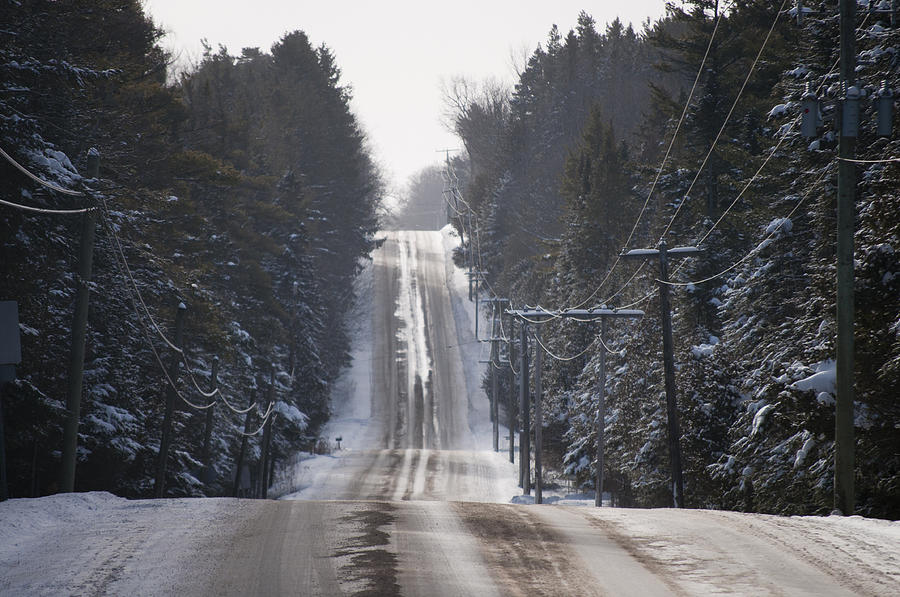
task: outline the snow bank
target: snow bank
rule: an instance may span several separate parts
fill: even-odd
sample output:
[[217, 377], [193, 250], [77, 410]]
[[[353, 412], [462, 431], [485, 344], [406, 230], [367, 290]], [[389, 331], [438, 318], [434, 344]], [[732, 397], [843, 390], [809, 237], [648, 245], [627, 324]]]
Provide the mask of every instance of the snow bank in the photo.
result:
[[218, 558], [227, 550], [230, 539], [263, 502], [222, 498], [142, 500], [128, 500], [103, 492], [62, 494], [32, 499], [12, 499], [0, 504], [0, 595], [166, 595], [205, 594]]
[[836, 362], [830, 359], [817, 364], [812, 368], [817, 372], [793, 383], [790, 387], [803, 391], [813, 390], [819, 394], [825, 392], [833, 394], [835, 392], [836, 372]]

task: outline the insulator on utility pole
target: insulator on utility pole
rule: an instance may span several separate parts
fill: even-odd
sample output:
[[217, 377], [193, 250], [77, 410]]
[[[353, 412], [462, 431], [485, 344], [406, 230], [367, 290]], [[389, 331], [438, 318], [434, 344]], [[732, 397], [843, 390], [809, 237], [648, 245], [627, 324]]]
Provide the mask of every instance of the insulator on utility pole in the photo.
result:
[[808, 138], [816, 137], [820, 124], [820, 116], [819, 99], [813, 89], [811, 83], [807, 83], [807, 89], [801, 99], [801, 111], [802, 115], [801, 126], [801, 133], [803, 137]]
[[877, 135], [880, 137], [890, 137], [892, 134], [892, 126], [894, 106], [894, 97], [893, 90], [888, 86], [887, 81], [883, 81], [882, 86], [876, 93], [877, 127]]
[[854, 85], [847, 87], [842, 108], [841, 131], [842, 136], [850, 138], [854, 138], [858, 137], [861, 92], [859, 88]]

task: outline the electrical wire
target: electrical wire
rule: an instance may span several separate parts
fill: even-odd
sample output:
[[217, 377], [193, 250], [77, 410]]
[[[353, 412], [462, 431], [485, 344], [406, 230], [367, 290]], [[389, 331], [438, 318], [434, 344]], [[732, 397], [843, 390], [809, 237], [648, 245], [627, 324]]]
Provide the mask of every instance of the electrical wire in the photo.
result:
[[602, 337], [599, 335], [596, 337], [606, 352], [619, 356], [625, 356], [626, 352], [624, 348], [618, 351], [611, 348], [603, 341]]
[[900, 157], [895, 157], [883, 159], [873, 160], [867, 160], [848, 158], [838, 157], [837, 160], [846, 162], [864, 164], [870, 164], [893, 163], [900, 163]]
[[[777, 143], [762, 164], [737, 196], [714, 224], [694, 246], [698, 246], [703, 243], [721, 222], [760, 174], [763, 168], [772, 158], [800, 118], [798, 115], [788, 126]], [[822, 81], [815, 92], [820, 92], [829, 76], [839, 67], [839, 58], [833, 64], [827, 73], [822, 77]], [[651, 291], [643, 297], [623, 308], [628, 308], [638, 305], [650, 298], [655, 293]], [[624, 290], [634, 277], [633, 275], [613, 296], [615, 296]], [[686, 262], [682, 262], [673, 270], [672, 275], [676, 274], [684, 267]], [[868, 19], [868, 14], [856, 30], [858, 34], [865, 25]], [[723, 275], [739, 264], [734, 264], [731, 268], [719, 274]], [[685, 286], [691, 284], [686, 282]], [[702, 283], [702, 280], [695, 283]]]
[[55, 209], [38, 208], [12, 202], [0, 199], [0, 204], [4, 205], [28, 212], [55, 215], [66, 215], [81, 214], [97, 210], [95, 207], [65, 210]]
[[724, 270], [718, 273], [703, 279], [691, 282], [676, 282], [657, 280], [659, 283], [675, 287], [685, 287], [704, 283], [717, 279], [730, 272], [759, 252], [768, 246], [770, 240], [780, 231], [783, 226], [799, 209], [810, 195], [813, 189], [818, 185], [828, 172], [828, 168], [823, 168], [819, 176], [810, 186], [808, 191], [801, 198], [785, 218], [781, 218], [779, 222], [765, 238], [745, 256]]
[[[685, 102], [684, 107], [677, 123], [671, 139], [646, 198], [631, 230], [623, 246], [623, 250], [628, 247], [648, 206], [653, 193], [668, 160], [678, 134], [684, 121], [703, 71], [722, 18], [722, 17], [729, 6], [723, 7], [717, 16], [711, 36], [696, 75], [690, 92]], [[608, 281], [621, 259], [620, 255], [616, 255], [614, 262], [601, 282], [587, 298], [577, 304], [572, 308], [580, 308], [589, 303], [595, 298]]]
[[[161, 357], [150, 337], [149, 331], [143, 318], [138, 310], [134, 292], [129, 288], [129, 297], [131, 301], [146, 339], [149, 347], [167, 382], [179, 399], [192, 408], [199, 410], [204, 410], [212, 406], [214, 402], [204, 405], [197, 405], [184, 397], [169, 374], [168, 369], [163, 362]], [[124, 254], [120, 255], [120, 251], [116, 251], [114, 255], [116, 264], [122, 274], [127, 270], [127, 262], [124, 262]], [[107, 217], [101, 218], [107, 229], [114, 236], [114, 228], [109, 220], [108, 213], [108, 207], [104, 199], [104, 207]]]
[[[121, 256], [124, 267], [124, 272], [130, 282], [135, 294], [152, 326], [165, 343], [173, 350], [178, 353], [183, 353], [182, 349], [174, 344], [162, 331], [150, 312], [146, 304], [129, 267], [119, 238], [114, 228], [110, 225], [108, 227], [115, 244], [117, 251]], [[103, 205], [108, 219], [109, 216], [109, 208], [104, 198]]]
[[[714, 224], [695, 245], [698, 246], [704, 242], [735, 205], [759, 175], [765, 166], [778, 150], [801, 117], [797, 116], [791, 121], [779, 140], [762, 164], [737, 196]], [[695, 282], [677, 283], [657, 281], [672, 286], [686, 286], [703, 283], [716, 279], [731, 271], [761, 249], [765, 242], [764, 241], [742, 259], [715, 275]], [[839, 57], [823, 78], [816, 90], [817, 95], [824, 86], [827, 79], [838, 68], [840, 61]], [[787, 217], [790, 218], [796, 211], [811, 191], [812, 185], [807, 193]], [[857, 34], [861, 31], [867, 22], [869, 15], [867, 15], [856, 30]], [[819, 182], [827, 171], [825, 167], [814, 183], [813, 186]], [[783, 220], [769, 236], [770, 239], [783, 225]], [[673, 270], [673, 274], [677, 273], [684, 266], [683, 262]], [[881, 160], [863, 161], [860, 163], [883, 163], [882, 159]], [[837, 157], [837, 161], [855, 161], [848, 158]], [[900, 160], [896, 158], [891, 158], [886, 161]]]
[[[262, 422], [258, 428], [251, 433], [246, 432], [232, 425], [235, 431], [240, 435], [246, 437], [252, 437], [257, 435], [263, 431], [267, 422], [268, 424], [269, 417], [272, 413], [274, 406], [274, 401], [269, 403], [267, 413], [262, 417]], [[250, 408], [257, 405], [253, 404]], [[249, 408], [248, 411], [244, 411], [249, 413]]]
[[[114, 253], [116, 264], [122, 274], [126, 275], [133, 284], [129, 289], [129, 296], [147, 340], [149, 346], [167, 381], [175, 390], [177, 396], [190, 407], [200, 411], [213, 407], [217, 401], [216, 399], [206, 404], [197, 404], [185, 397], [176, 387], [168, 372], [167, 368], [162, 361], [161, 357], [149, 337], [149, 331], [134, 296], [138, 297], [149, 318], [149, 312], [141, 296], [126, 260], [119, 238], [110, 222], [108, 206], [104, 198], [103, 205], [106, 216], [103, 221], [112, 238], [114, 238], [117, 249]], [[183, 350], [177, 349], [185, 363], [185, 368], [197, 391], [205, 398], [218, 397], [228, 409], [237, 414], [246, 414], [252, 406], [245, 409], [236, 408], [217, 388], [210, 392], [203, 391], [197, 383], [192, 370]], [[151, 318], [151, 322], [155, 323]]]
[[84, 192], [69, 190], [44, 180], [31, 172], [19, 163], [0, 147], [0, 154], [15, 167], [34, 181], [47, 188], [60, 193], [72, 196], [85, 196]]
[[230, 410], [236, 414], [246, 414], [256, 405], [252, 404], [245, 409], [241, 409], [231, 404], [223, 393], [219, 391], [218, 397]]
[[205, 398], [211, 398], [217, 395], [220, 389], [216, 388], [209, 392], [204, 391], [199, 385], [194, 374], [186, 353], [185, 351], [182, 351], [182, 359], [184, 363], [186, 371], [188, 372], [189, 377], [197, 392]]
[[565, 362], [572, 361], [582, 357], [590, 351], [599, 336], [598, 336], [583, 350], [576, 355], [565, 357], [558, 355], [551, 351], [541, 340], [539, 334], [534, 334], [534, 338], [536, 342], [546, 354], [555, 360]]
[[780, 9], [776, 14], [771, 26], [737, 94], [733, 103], [708, 151], [688, 189], [684, 194], [668, 224], [662, 234], [661, 239], [665, 238], [669, 232], [682, 207], [686, 204], [693, 188], [699, 178], [705, 167], [724, 131], [748, 83], [775, 28], [788, 0], [783, 0]]

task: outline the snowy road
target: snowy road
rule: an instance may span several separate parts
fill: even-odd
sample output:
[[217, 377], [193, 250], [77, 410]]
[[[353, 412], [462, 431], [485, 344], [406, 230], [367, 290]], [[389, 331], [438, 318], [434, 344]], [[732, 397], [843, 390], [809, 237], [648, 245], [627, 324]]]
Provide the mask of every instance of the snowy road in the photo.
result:
[[709, 511], [637, 510], [509, 503], [517, 493], [514, 466], [490, 449], [489, 406], [480, 389], [479, 345], [472, 342], [472, 310], [464, 296], [465, 279], [447, 263], [450, 240], [446, 233], [388, 232], [364, 284], [353, 365], [337, 386], [335, 414], [326, 435], [342, 438], [342, 451], [302, 461], [290, 481], [297, 491], [278, 501], [218, 499], [128, 501], [105, 494], [64, 495], [0, 503], [0, 595], [561, 595], [900, 595], [900, 523], [849, 517], [781, 517]]

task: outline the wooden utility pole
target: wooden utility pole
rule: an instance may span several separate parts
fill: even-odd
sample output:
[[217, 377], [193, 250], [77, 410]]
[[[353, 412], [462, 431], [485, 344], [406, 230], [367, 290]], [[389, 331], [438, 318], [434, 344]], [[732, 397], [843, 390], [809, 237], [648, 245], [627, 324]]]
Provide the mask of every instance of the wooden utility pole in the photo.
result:
[[516, 398], [517, 386], [517, 381], [516, 374], [512, 365], [515, 359], [514, 350], [514, 342], [511, 336], [508, 345], [509, 386], [509, 392], [507, 397], [508, 403], [507, 415], [509, 440], [508, 441], [509, 462], [515, 464], [515, 438], [517, 419], [517, 402]]
[[[215, 405], [214, 403], [206, 409], [206, 416], [201, 456], [201, 460], [203, 467], [202, 481], [206, 484], [211, 483], [211, 474], [212, 470], [211, 463], [211, 438], [214, 421], [214, 413]], [[212, 386], [213, 390], [217, 389], [217, 377], [219, 365], [219, 359], [217, 355], [213, 360], [211, 376]]]
[[594, 312], [594, 316], [599, 317], [601, 322], [600, 343], [600, 376], [597, 417], [596, 423], [597, 427], [596, 432], [597, 451], [595, 487], [595, 506], [601, 507], [604, 484], [604, 474], [605, 460], [604, 456], [605, 444], [606, 391], [606, 335], [608, 327], [608, 318], [615, 317], [637, 319], [643, 317], [643, 311], [635, 310], [612, 310], [603, 309]]
[[268, 485], [268, 467], [269, 453], [274, 415], [271, 409], [274, 403], [275, 369], [273, 364], [270, 376], [270, 381], [267, 393], [267, 404], [266, 411], [268, 414], [268, 418], [264, 425], [263, 436], [260, 443], [260, 456], [258, 477], [260, 485], [259, 497], [266, 498]]
[[[166, 394], [164, 419], [154, 487], [155, 497], [160, 498], [164, 497], [165, 491], [165, 482], [168, 454], [171, 443], [171, 430], [177, 390], [175, 386], [182, 354], [174, 353], [169, 366]], [[184, 303], [180, 302], [176, 312], [174, 345], [178, 349], [183, 349], [184, 318], [187, 308]]]
[[[605, 336], [608, 318], [629, 318], [634, 319], [643, 317], [644, 311], [625, 309], [610, 309], [604, 306], [596, 309], [575, 309], [557, 312], [552, 312], [542, 309], [511, 311], [511, 313], [524, 321], [528, 321], [539, 324], [553, 318], [566, 319], [575, 319], [582, 322], [601, 321], [601, 335], [600, 392], [597, 417], [597, 472], [595, 505], [600, 506], [602, 501], [604, 428], [605, 414]], [[542, 414], [541, 409], [542, 387], [541, 368], [542, 350], [539, 343], [535, 353], [535, 429], [536, 503], [541, 503], [542, 475], [540, 460], [542, 451]], [[539, 330], [535, 330], [536, 341], [540, 341]]]
[[535, 504], [542, 504], [542, 451], [543, 447], [542, 438], [543, 415], [542, 410], [542, 382], [543, 350], [541, 346], [540, 335], [540, 326], [535, 326], [534, 331], [535, 341], [534, 372], [535, 394], [535, 421], [534, 425], [535, 445]]
[[500, 342], [504, 338], [498, 337], [499, 319], [502, 315], [501, 305], [508, 302], [508, 299], [495, 297], [486, 299], [482, 302], [491, 303], [492, 307], [491, 336], [488, 340], [491, 344], [490, 368], [491, 374], [491, 411], [493, 446], [495, 452], [499, 452], [499, 408], [498, 404], [499, 398]]
[[854, 483], [855, 460], [853, 419], [854, 397], [854, 231], [856, 178], [855, 165], [846, 159], [854, 159], [858, 125], [859, 90], [854, 86], [856, 59], [855, 36], [856, 0], [840, 0], [840, 76], [846, 95], [839, 113], [841, 120], [838, 153], [840, 158], [838, 162], [837, 203], [837, 293], [836, 388], [834, 467], [834, 509], [846, 515], [853, 515], [855, 506]]
[[247, 447], [253, 413], [252, 406], [256, 403], [255, 390], [251, 396], [248, 405], [248, 410], [245, 416], [244, 429], [241, 435], [241, 443], [239, 449], [238, 455], [235, 462], [235, 473], [233, 491], [233, 497], [239, 497], [242, 469]]
[[601, 321], [601, 331], [600, 335], [601, 343], [600, 351], [598, 407], [596, 421], [596, 447], [597, 451], [595, 485], [595, 507], [601, 507], [604, 484], [604, 468], [605, 464], [604, 455], [605, 442], [606, 388], [606, 343], [607, 321], [605, 317]]
[[[75, 473], [77, 458], [77, 444], [80, 415], [80, 405], [83, 382], [83, 370], [85, 351], [85, 340], [88, 317], [90, 292], [89, 287], [92, 275], [92, 263], [97, 213], [96, 209], [92, 209], [82, 214], [82, 225], [74, 320], [72, 330], [72, 344], [68, 379], [67, 410], [62, 451], [60, 486], [60, 492], [74, 492]], [[99, 154], [95, 149], [88, 152], [87, 173], [89, 178], [96, 179], [99, 175]]]
[[492, 445], [495, 452], [499, 452], [499, 422], [498, 418], [499, 414], [498, 404], [499, 396], [499, 340], [496, 336], [496, 321], [492, 326], [494, 329], [491, 341], [491, 409], [492, 431]]
[[674, 351], [668, 272], [668, 258], [693, 256], [701, 251], [695, 247], [679, 247], [668, 249], [664, 240], [660, 240], [657, 249], [640, 249], [627, 252], [622, 257], [630, 259], [647, 259], [655, 257], [659, 258], [660, 278], [659, 276], [660, 310], [663, 335], [663, 352], [669, 451], [672, 474], [673, 505], [677, 508], [684, 508], [683, 478], [680, 445], [680, 431], [675, 382]]
[[519, 400], [520, 420], [521, 424], [519, 438], [520, 449], [519, 484], [525, 495], [530, 495], [531, 489], [530, 462], [530, 406], [529, 379], [528, 344], [528, 324], [523, 320], [520, 327], [520, 369]]
[[16, 376], [16, 366], [22, 361], [21, 352], [20, 330], [17, 301], [8, 300], [0, 300], [0, 501], [5, 501], [8, 497], [7, 469], [4, 432], [5, 426], [2, 408], [3, 391], [6, 384], [15, 380]]

